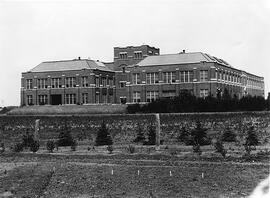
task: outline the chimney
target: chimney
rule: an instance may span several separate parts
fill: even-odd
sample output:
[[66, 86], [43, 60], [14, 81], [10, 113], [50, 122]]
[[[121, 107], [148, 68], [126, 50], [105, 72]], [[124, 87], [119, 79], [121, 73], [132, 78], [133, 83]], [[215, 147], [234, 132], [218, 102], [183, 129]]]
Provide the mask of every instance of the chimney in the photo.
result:
[[78, 57], [78, 60], [81, 60], [81, 57]]

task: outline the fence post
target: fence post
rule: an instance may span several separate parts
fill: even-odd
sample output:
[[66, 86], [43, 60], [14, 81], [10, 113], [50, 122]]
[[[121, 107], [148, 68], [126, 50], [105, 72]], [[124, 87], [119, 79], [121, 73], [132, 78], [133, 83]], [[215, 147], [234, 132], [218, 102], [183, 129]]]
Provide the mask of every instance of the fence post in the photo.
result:
[[155, 114], [156, 122], [156, 150], [159, 150], [160, 148], [160, 118], [159, 114]]
[[37, 141], [39, 141], [39, 123], [40, 119], [36, 119], [38, 120], [35, 120], [35, 126], [34, 139]]

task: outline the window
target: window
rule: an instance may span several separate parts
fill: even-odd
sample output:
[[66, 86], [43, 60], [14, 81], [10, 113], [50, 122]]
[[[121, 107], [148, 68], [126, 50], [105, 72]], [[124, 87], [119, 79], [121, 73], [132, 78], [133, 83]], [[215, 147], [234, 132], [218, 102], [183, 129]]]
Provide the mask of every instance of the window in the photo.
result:
[[31, 95], [27, 95], [27, 104], [29, 105], [33, 105], [33, 96]]
[[200, 92], [200, 97], [204, 98], [208, 96], [209, 94], [208, 89], [201, 89]]
[[87, 76], [83, 76], [82, 79], [82, 87], [88, 87], [88, 82], [87, 84], [88, 78]]
[[61, 83], [61, 78], [52, 78], [51, 83], [51, 87], [54, 88], [61, 88], [61, 84], [60, 81]]
[[160, 74], [156, 73], [146, 73], [146, 84], [154, 84], [159, 83], [159, 79], [158, 75]]
[[158, 97], [158, 91], [147, 91], [147, 93], [146, 98], [147, 102], [151, 102], [157, 99]]
[[96, 87], [99, 87], [100, 86], [99, 77], [95, 77], [95, 83]]
[[47, 87], [46, 83], [47, 85], [47, 79], [38, 79], [37, 81], [38, 89], [46, 89]]
[[111, 88], [114, 84], [114, 82], [112, 78], [109, 78], [109, 84]]
[[180, 74], [180, 82], [193, 82], [193, 71], [181, 71]]
[[75, 81], [75, 77], [67, 77], [66, 80], [66, 85], [67, 89], [69, 87], [76, 87]]
[[76, 104], [76, 94], [66, 94], [66, 104]]
[[48, 96], [46, 95], [38, 95], [38, 99], [39, 105], [44, 105], [48, 103]]
[[163, 91], [162, 93], [162, 97], [167, 98], [172, 98], [176, 96], [176, 94], [175, 90], [166, 90], [168, 91]]
[[200, 81], [203, 82], [207, 81], [208, 79], [208, 70], [201, 70], [200, 73]]
[[106, 104], [107, 102], [107, 94], [102, 94], [102, 102]]
[[102, 80], [102, 82], [101, 82], [103, 87], [106, 87], [107, 83], [107, 78], [106, 77], [102, 77], [101, 81]]
[[108, 103], [113, 103], [113, 95], [111, 94], [109, 94]]
[[87, 104], [88, 102], [88, 93], [82, 93], [82, 102], [83, 104]]
[[137, 51], [135, 52], [134, 53], [134, 59], [142, 59], [143, 58], [142, 53], [141, 51]]
[[189, 71], [189, 82], [193, 82], [194, 76], [194, 72], [193, 71]]
[[140, 96], [140, 92], [136, 92], [138, 91], [134, 92], [133, 93], [133, 103], [139, 103], [141, 100]]
[[176, 72], [163, 72], [163, 82], [166, 83], [175, 83], [176, 76]]
[[120, 81], [120, 88], [122, 88], [126, 87], [126, 82], [124, 81]]
[[140, 84], [140, 74], [138, 73], [134, 73], [132, 76], [132, 80], [133, 84]]
[[100, 99], [99, 101], [100, 96], [99, 92], [96, 92], [95, 99], [95, 103], [100, 103]]
[[33, 89], [33, 80], [31, 79], [27, 79], [27, 84], [26, 88], [29, 89]]
[[126, 99], [127, 101], [126, 97], [120, 97], [120, 103], [122, 104], [126, 104]]
[[119, 55], [120, 59], [127, 59], [127, 52], [120, 52]]

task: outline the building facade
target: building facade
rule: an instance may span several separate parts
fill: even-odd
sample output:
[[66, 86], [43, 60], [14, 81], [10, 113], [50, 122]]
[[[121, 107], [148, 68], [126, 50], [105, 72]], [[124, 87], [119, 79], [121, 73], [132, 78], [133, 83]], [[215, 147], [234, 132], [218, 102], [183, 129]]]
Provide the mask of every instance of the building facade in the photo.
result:
[[188, 91], [198, 97], [205, 97], [209, 95], [216, 96], [223, 93], [226, 88], [232, 96], [240, 98], [246, 95], [259, 96], [264, 96], [264, 78], [235, 68], [223, 60], [201, 52], [186, 53], [185, 51], [175, 54], [160, 55], [159, 48], [151, 47], [147, 45], [140, 46], [114, 47], [114, 62], [108, 63], [85, 59], [78, 59], [67, 61], [59, 61], [43, 62], [28, 72], [22, 73], [21, 105], [42, 105], [46, 104], [55, 105], [71, 104], [126, 103], [143, 103], [150, 102], [159, 98], [178, 96], [182, 92]]

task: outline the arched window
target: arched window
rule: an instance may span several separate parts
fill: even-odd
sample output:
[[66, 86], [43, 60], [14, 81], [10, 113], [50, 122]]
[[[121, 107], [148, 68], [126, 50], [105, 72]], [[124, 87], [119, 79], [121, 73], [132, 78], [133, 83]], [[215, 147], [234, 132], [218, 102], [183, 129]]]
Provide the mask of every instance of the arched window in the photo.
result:
[[123, 64], [119, 66], [121, 67], [119, 68], [121, 68], [123, 73], [127, 72], [126, 71], [126, 66], [128, 65]]

